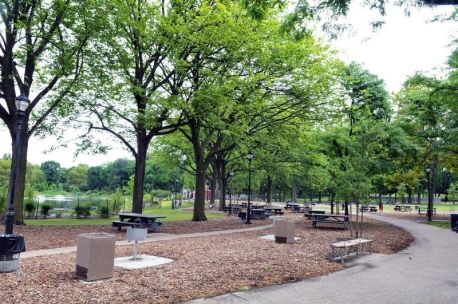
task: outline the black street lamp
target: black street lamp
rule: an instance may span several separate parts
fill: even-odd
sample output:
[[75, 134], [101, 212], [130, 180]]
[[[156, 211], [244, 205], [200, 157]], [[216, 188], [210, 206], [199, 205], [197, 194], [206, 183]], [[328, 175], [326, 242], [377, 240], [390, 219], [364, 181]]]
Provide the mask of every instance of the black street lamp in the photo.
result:
[[172, 202], [172, 209], [175, 209], [177, 200], [178, 187], [177, 183], [178, 185], [178, 181], [176, 178], [174, 181], [175, 194], [174, 199]]
[[[232, 198], [231, 189], [232, 188], [228, 187], [229, 197], [229, 210], [228, 214], [231, 215], [232, 215]], [[233, 175], [234, 177], [234, 172], [231, 171], [229, 174], [230, 178], [229, 182], [228, 185], [232, 179]]]
[[251, 162], [253, 159], [254, 155], [251, 151], [247, 154], [247, 158], [249, 162], [248, 181], [248, 202], [247, 209], [246, 220], [245, 224], [251, 224]]
[[14, 206], [16, 182], [19, 163], [18, 161], [21, 154], [21, 146], [20, 141], [22, 130], [22, 126], [23, 120], [25, 116], [25, 112], [30, 104], [30, 100], [23, 94], [17, 97], [15, 102], [16, 106], [16, 135], [14, 149], [13, 154], [11, 178], [10, 188], [8, 202], [8, 209], [6, 215], [5, 230], [5, 234], [13, 234], [13, 229], [15, 213], [15, 208]]
[[431, 221], [432, 219], [432, 207], [433, 203], [431, 193], [430, 181], [430, 177], [432, 170], [430, 165], [426, 165], [425, 169], [427, 176], [427, 186], [428, 192], [427, 190], [428, 196], [428, 200], [427, 215], [428, 221]]

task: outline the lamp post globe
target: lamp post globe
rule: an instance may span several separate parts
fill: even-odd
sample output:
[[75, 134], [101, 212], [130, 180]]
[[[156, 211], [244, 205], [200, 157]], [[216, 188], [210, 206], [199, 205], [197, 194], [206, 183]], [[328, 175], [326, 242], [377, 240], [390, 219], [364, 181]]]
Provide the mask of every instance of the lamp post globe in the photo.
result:
[[8, 200], [8, 209], [6, 214], [5, 229], [5, 234], [13, 234], [13, 229], [15, 213], [15, 209], [14, 205], [16, 190], [16, 184], [19, 162], [19, 158], [21, 154], [21, 144], [20, 142], [22, 130], [22, 125], [25, 113], [31, 101], [25, 95], [21, 94], [21, 95], [17, 97], [15, 101], [16, 109], [16, 120], [15, 141], [13, 146], [13, 150], [12, 169], [10, 181], [10, 188]]
[[251, 163], [254, 157], [254, 154], [251, 152], [250, 151], [247, 155], [248, 163], [249, 161], [248, 180], [248, 200], [247, 209], [246, 220], [245, 224], [251, 224]]

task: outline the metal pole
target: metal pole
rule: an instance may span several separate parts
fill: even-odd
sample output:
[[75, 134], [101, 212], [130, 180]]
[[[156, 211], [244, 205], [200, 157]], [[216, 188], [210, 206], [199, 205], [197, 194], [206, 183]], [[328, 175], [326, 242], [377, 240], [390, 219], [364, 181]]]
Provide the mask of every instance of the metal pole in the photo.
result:
[[230, 188], [228, 189], [229, 195], [229, 201], [230, 199], [229, 204], [229, 215], [232, 215], [232, 201], [231, 190]]
[[249, 159], [249, 163], [248, 188], [248, 202], [247, 211], [246, 220], [245, 224], [251, 224], [251, 159]]
[[427, 215], [428, 221], [431, 221], [432, 219], [432, 212], [431, 207], [432, 203], [431, 198], [430, 177], [431, 172], [429, 170], [427, 173], [427, 178], [428, 196], [428, 200]]
[[17, 176], [19, 161], [18, 161], [21, 154], [20, 151], [20, 141], [22, 129], [22, 121], [24, 117], [24, 111], [16, 111], [16, 136], [13, 154], [12, 165], [11, 182], [10, 186], [11, 186], [9, 198], [8, 203], [8, 210], [6, 214], [5, 234], [13, 234], [13, 229], [15, 213], [14, 200], [15, 200], [16, 184]]

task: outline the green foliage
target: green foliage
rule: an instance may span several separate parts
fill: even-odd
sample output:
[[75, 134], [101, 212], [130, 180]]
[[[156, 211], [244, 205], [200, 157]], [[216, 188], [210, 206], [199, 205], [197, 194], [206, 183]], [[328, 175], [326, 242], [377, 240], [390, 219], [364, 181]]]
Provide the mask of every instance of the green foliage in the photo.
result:
[[104, 204], [103, 205], [99, 205], [97, 209], [97, 213], [99, 214], [101, 218], [108, 218], [110, 215], [110, 210], [108, 206]]
[[82, 204], [84, 205], [76, 206], [74, 209], [74, 211], [78, 219], [82, 217], [87, 218], [91, 213], [91, 205], [89, 204]]
[[40, 213], [44, 216], [45, 220], [46, 218], [49, 214], [49, 212], [52, 208], [52, 206], [48, 204], [45, 203], [41, 205]]
[[61, 167], [59, 163], [55, 161], [46, 161], [41, 164], [41, 168], [46, 176], [46, 180], [48, 185], [55, 185], [59, 183], [61, 179]]
[[36, 204], [32, 201], [27, 201], [24, 206], [24, 210], [25, 210], [29, 218], [33, 215], [36, 209]]

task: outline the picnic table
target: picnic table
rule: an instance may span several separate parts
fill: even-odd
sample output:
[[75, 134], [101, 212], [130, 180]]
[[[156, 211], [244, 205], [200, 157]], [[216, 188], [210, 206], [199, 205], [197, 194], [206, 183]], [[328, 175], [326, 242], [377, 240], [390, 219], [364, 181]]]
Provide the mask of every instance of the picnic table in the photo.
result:
[[119, 213], [120, 220], [112, 222], [113, 227], [117, 227], [118, 231], [122, 231], [121, 230], [123, 226], [129, 226], [135, 228], [147, 228], [149, 231], [154, 232], [158, 231], [162, 223], [156, 220], [167, 217], [163, 216], [159, 216], [150, 214], [128, 213]]
[[314, 212], [312, 211], [308, 216], [312, 222], [313, 228], [317, 228], [317, 224], [320, 223], [331, 223], [336, 224], [343, 225], [344, 229], [346, 229], [349, 222], [349, 215], [332, 214], [314, 213], [319, 210], [317, 210]]
[[[423, 213], [427, 213], [428, 208], [427, 210], [427, 208], [423, 208], [419, 207], [418, 210], [418, 214], [421, 214], [423, 211]], [[437, 214], [436, 212], [436, 208], [433, 208], [433, 214]]]
[[283, 208], [287, 209], [297, 207], [300, 205], [294, 202], [289, 201], [285, 204], [287, 205]]
[[395, 205], [394, 207], [394, 211], [406, 212], [410, 212], [411, 211], [411, 207], [410, 205], [404, 206], [406, 205]]
[[272, 212], [276, 215], [281, 215], [285, 213], [283, 212], [281, 207], [267, 207], [264, 209], [270, 213], [272, 213]]

